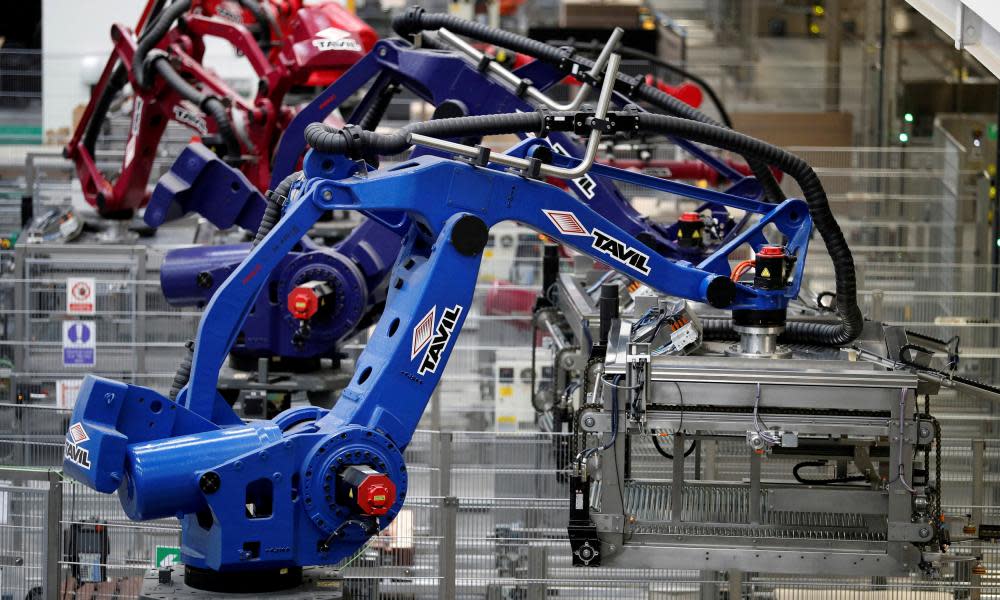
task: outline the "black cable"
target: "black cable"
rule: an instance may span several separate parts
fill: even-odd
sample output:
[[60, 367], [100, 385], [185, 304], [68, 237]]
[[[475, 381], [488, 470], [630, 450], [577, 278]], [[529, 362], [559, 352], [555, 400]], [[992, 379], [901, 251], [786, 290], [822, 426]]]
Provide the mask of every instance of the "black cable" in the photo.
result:
[[804, 461], [795, 465], [792, 470], [792, 475], [798, 483], [809, 485], [828, 485], [844, 483], [852, 483], [856, 482], [867, 481], [867, 477], [862, 475], [828, 478], [809, 479], [802, 477], [799, 473], [800, 469], [808, 467], [825, 467], [829, 462], [825, 460], [816, 460], [814, 461]]
[[[656, 430], [651, 430], [653, 443], [654, 447], [660, 455], [669, 460], [673, 460], [674, 456], [662, 447], [658, 441], [659, 435]], [[694, 440], [689, 448], [685, 450], [682, 457], [687, 458], [696, 448], [698, 444], [698, 440]]]
[[[655, 55], [635, 48], [619, 45], [615, 51], [624, 57], [638, 58], [651, 64], [690, 80], [703, 89], [718, 112], [722, 123], [728, 128], [733, 129], [732, 120], [725, 108], [723, 102], [714, 89], [707, 81], [693, 73], [677, 65], [664, 61]], [[573, 47], [590, 51], [600, 51], [604, 45], [596, 42], [569, 42]]]
[[331, 128], [320, 122], [309, 124], [305, 130], [305, 139], [310, 146], [321, 152], [345, 155], [356, 158], [370, 152], [385, 156], [401, 153], [411, 146], [410, 135], [415, 133], [444, 139], [503, 134], [510, 134], [540, 130], [544, 116], [540, 113], [512, 113], [510, 114], [487, 115], [441, 119], [412, 123], [390, 133], [380, 133], [364, 130], [357, 126], [349, 126], [343, 129]]
[[[652, 131], [677, 136], [760, 159], [766, 163], [776, 165], [795, 179], [802, 191], [815, 227], [823, 240], [834, 266], [838, 322], [789, 321], [784, 334], [786, 339], [828, 345], [839, 346], [849, 343], [858, 337], [863, 329], [864, 319], [857, 301], [856, 273], [853, 258], [842, 231], [832, 212], [823, 186], [813, 169], [802, 159], [779, 148], [756, 139], [718, 126], [682, 118], [646, 113], [627, 112], [621, 118], [636, 118], [639, 131]], [[536, 112], [450, 118], [410, 124], [389, 134], [381, 134], [352, 127], [333, 129], [321, 123], [307, 125], [305, 133], [307, 143], [322, 152], [361, 156], [366, 150], [389, 155], [401, 152], [410, 146], [410, 135], [415, 133], [440, 138], [458, 138], [468, 136], [541, 131], [547, 116]], [[732, 319], [702, 318], [703, 325], [709, 337], [713, 334], [733, 335]], [[613, 118], [621, 113], [608, 113]]]
[[797, 181], [802, 191], [815, 227], [823, 240], [834, 266], [836, 285], [838, 323], [833, 324], [812, 322], [789, 322], [786, 328], [786, 336], [832, 345], [843, 345], [856, 339], [863, 329], [864, 319], [857, 301], [857, 287], [854, 261], [846, 240], [830, 208], [829, 202], [821, 182], [811, 167], [800, 158], [774, 146], [737, 132], [688, 120], [646, 113], [638, 113], [640, 130], [652, 130], [675, 134], [690, 140], [757, 157], [766, 163], [775, 165]]
[[162, 39], [170, 29], [174, 22], [190, 8], [192, 0], [176, 0], [160, 12], [155, 21], [150, 23], [140, 35], [133, 58], [132, 66], [133, 76], [139, 88], [145, 89], [148, 85], [146, 69], [146, 60], [149, 53]]
[[364, 130], [374, 131], [383, 118], [387, 110], [391, 103], [393, 97], [399, 90], [398, 84], [390, 83], [379, 90], [377, 98], [370, 108], [360, 120], [357, 125]]
[[281, 218], [281, 212], [287, 200], [292, 184], [302, 176], [302, 172], [299, 171], [285, 177], [274, 190], [270, 190], [265, 194], [267, 203], [263, 217], [250, 247], [256, 247], [273, 228]]
[[272, 37], [275, 32], [280, 33], [271, 13], [259, 3], [255, 0], [239, 0], [239, 4], [248, 10], [253, 16], [260, 28], [256, 37], [259, 47], [266, 53], [272, 46]]
[[212, 95], [205, 94], [186, 81], [182, 75], [175, 70], [166, 55], [158, 53], [150, 58], [151, 67], [163, 78], [166, 83], [185, 99], [197, 105], [216, 123], [218, 134], [222, 139], [225, 145], [224, 159], [231, 163], [239, 162], [241, 154], [241, 148], [225, 106], [220, 99]]
[[170, 400], [174, 401], [181, 390], [189, 381], [193, 358], [194, 349], [195, 345], [193, 340], [189, 340], [185, 344], [186, 353], [174, 377], [168, 396]]
[[[411, 7], [393, 18], [392, 27], [401, 37], [408, 37], [424, 31], [445, 28], [457, 34], [512, 50], [552, 64], [568, 75], [577, 75], [580, 69], [586, 70], [593, 67], [595, 61], [574, 54], [572, 48], [560, 48], [513, 33], [444, 13], [428, 13], [420, 7]], [[630, 98], [644, 101], [670, 114], [681, 118], [717, 126], [721, 125], [703, 113], [637, 78], [619, 72], [616, 77], [615, 89]], [[762, 186], [766, 198], [773, 202], [781, 202], [785, 197], [773, 174], [763, 162], [752, 156], [744, 156], [751, 170]]]
[[128, 80], [127, 68], [119, 61], [116, 65], [104, 88], [101, 92], [90, 120], [87, 125], [82, 142], [84, 147], [92, 157], [94, 153], [97, 141], [111, 105], [115, 97], [124, 87]]

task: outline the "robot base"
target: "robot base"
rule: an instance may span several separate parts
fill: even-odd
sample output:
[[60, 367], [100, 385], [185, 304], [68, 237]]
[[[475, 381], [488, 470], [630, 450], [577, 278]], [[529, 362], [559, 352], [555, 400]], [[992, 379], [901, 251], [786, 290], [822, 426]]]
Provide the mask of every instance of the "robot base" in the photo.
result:
[[[172, 567], [147, 571], [143, 579], [139, 600], [205, 600], [225, 598], [238, 598], [248, 600], [263, 598], [282, 600], [349, 600], [350, 596], [345, 591], [344, 580], [336, 570], [325, 568], [291, 569], [282, 573], [269, 571], [258, 575], [244, 573], [230, 578], [220, 577], [218, 573], [208, 573], [178, 565]], [[186, 581], [197, 581], [200, 588], [187, 585]]]

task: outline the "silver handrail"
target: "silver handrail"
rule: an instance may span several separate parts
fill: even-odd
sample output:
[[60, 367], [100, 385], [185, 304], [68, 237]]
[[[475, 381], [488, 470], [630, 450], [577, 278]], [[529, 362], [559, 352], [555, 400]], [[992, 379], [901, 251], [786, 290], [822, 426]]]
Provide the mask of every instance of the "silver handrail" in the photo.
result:
[[[543, 92], [530, 85], [525, 88], [525, 95], [531, 99], [555, 111], [570, 111], [577, 110], [583, 103], [591, 88], [590, 84], [584, 81], [575, 97], [569, 103], [560, 104]], [[598, 80], [613, 51], [620, 41], [624, 33], [623, 29], [619, 27], [614, 29], [599, 55], [588, 73], [591, 79]], [[456, 35], [444, 28], [438, 30], [438, 37], [448, 45], [465, 55], [478, 64], [487, 56]], [[525, 80], [493, 60], [488, 60], [486, 67], [487, 73], [495, 75], [500, 79], [518, 89], [524, 84]]]
[[[565, 179], [575, 179], [587, 172], [593, 164], [596, 157], [602, 133], [596, 128], [591, 131], [584, 155], [579, 164], [572, 168], [563, 168], [550, 165], [540, 165], [538, 175]], [[412, 132], [408, 137], [408, 143], [471, 158], [478, 158], [480, 153], [477, 148]], [[603, 119], [607, 116], [621, 59], [618, 54], [610, 54], [594, 116], [598, 119]], [[530, 160], [502, 154], [490, 154], [488, 162], [527, 171], [534, 165]], [[570, 119], [570, 116], [555, 116], [556, 119]]]

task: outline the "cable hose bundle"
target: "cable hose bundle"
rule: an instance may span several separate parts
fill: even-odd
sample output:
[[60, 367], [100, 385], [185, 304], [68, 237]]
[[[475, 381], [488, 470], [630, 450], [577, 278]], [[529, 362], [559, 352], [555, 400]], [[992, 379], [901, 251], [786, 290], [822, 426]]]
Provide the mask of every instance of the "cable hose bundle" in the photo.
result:
[[187, 383], [189, 379], [193, 360], [193, 356], [195, 344], [193, 340], [189, 340], [184, 344], [187, 351], [174, 377], [168, 396], [170, 400], [175, 401], [180, 391]]
[[527, 131], [541, 131], [544, 115], [536, 112], [447, 118], [409, 124], [390, 133], [379, 133], [354, 127], [336, 129], [317, 122], [307, 126], [305, 130], [306, 141], [313, 148], [321, 152], [358, 157], [367, 152], [383, 155], [391, 155], [401, 153], [411, 146], [410, 135], [417, 134], [441, 138], [459, 138], [463, 137], [521, 133]]
[[[401, 36], [408, 37], [424, 31], [445, 28], [460, 35], [505, 48], [552, 64], [565, 71], [569, 71], [568, 63], [572, 62], [587, 69], [593, 67], [594, 61], [575, 54], [571, 48], [560, 48], [516, 34], [448, 14], [438, 13], [428, 13], [420, 7], [411, 7], [392, 20], [392, 29]], [[641, 79], [618, 73], [615, 81], [623, 83], [631, 92], [634, 99], [643, 100], [671, 114], [684, 118], [716, 126], [721, 126], [708, 116], [656, 88], [649, 86]], [[763, 189], [766, 197], [775, 202], [781, 202], [785, 197], [772, 172], [762, 162], [751, 157], [744, 157]]]
[[381, 121], [390, 105], [394, 95], [398, 92], [398, 85], [391, 84], [384, 87], [379, 93], [374, 103], [357, 124], [362, 129], [371, 131], [375, 130], [378, 125]]
[[[655, 55], [636, 48], [619, 45], [616, 51], [625, 58], [635, 58], [649, 63], [654, 66], [667, 70], [690, 80], [703, 89], [719, 113], [722, 124], [728, 128], [732, 129], [732, 121], [720, 98], [714, 89], [706, 80], [683, 68], [663, 60]], [[580, 42], [571, 42], [571, 46], [579, 50], [594, 51], [600, 51], [604, 45], [597, 41], [588, 43]]]
[[287, 176], [282, 180], [274, 190], [268, 191], [266, 195], [267, 203], [263, 217], [250, 247], [256, 247], [279, 221], [292, 184], [302, 176], [302, 172], [299, 171]]
[[191, 0], [177, 0], [162, 10], [153, 23], [149, 24], [142, 33], [137, 42], [132, 64], [133, 75], [139, 88], [146, 88], [149, 84], [145, 70], [145, 62], [148, 55], [159, 43], [177, 19], [191, 7]]
[[225, 145], [225, 158], [227, 162], [234, 163], [240, 161], [241, 149], [226, 108], [220, 99], [212, 95], [205, 94], [190, 84], [174, 69], [166, 55], [158, 54], [152, 57], [150, 61], [152, 67], [179, 95], [200, 107], [217, 124], [218, 132]]
[[[639, 129], [674, 135], [729, 151], [749, 155], [780, 168], [794, 179], [801, 188], [815, 227], [823, 240], [834, 265], [838, 322], [788, 322], [785, 334], [787, 339], [834, 346], [850, 343], [860, 335], [864, 320], [857, 302], [856, 274], [853, 258], [842, 231], [831, 211], [825, 191], [818, 177], [805, 161], [781, 149], [751, 137], [717, 126], [681, 118], [647, 113], [628, 113], [638, 117]], [[318, 151], [356, 157], [368, 152], [388, 155], [400, 153], [410, 146], [410, 135], [417, 134], [440, 138], [456, 138], [477, 135], [490, 135], [543, 130], [545, 114], [536, 112], [462, 117], [413, 123], [391, 133], [382, 134], [353, 127], [334, 129], [320, 123], [310, 124], [305, 131], [306, 142]], [[732, 320], [707, 318], [702, 320], [707, 333], [728, 335], [733, 329]]]
[[[239, 143], [225, 106], [219, 98], [203, 93], [189, 83], [174, 69], [166, 55], [160, 54], [150, 57], [152, 51], [169, 31], [171, 26], [191, 7], [191, 0], [177, 0], [160, 12], [155, 21], [144, 30], [137, 43], [132, 65], [134, 78], [139, 88], [149, 87], [148, 70], [154, 70], [181, 96], [196, 105], [215, 121], [219, 135], [226, 146], [224, 158], [229, 163], [239, 162], [241, 151]], [[250, 10], [261, 23], [269, 40], [271, 31], [265, 10], [253, 0], [241, 0], [241, 4]]]
[[799, 471], [804, 468], [820, 468], [824, 467], [829, 463], [825, 460], [816, 460], [814, 461], [805, 461], [798, 463], [793, 467], [792, 472], [793, 477], [798, 483], [806, 485], [826, 485], [851, 483], [867, 481], [869, 479], [864, 475], [859, 475], [840, 477], [811, 479], [802, 476]]
[[[836, 312], [839, 318], [837, 323], [793, 321], [786, 324], [786, 335], [791, 339], [840, 346], [851, 342], [861, 334], [865, 322], [857, 301], [857, 287], [854, 261], [846, 240], [830, 208], [828, 199], [821, 182], [811, 167], [800, 158], [772, 145], [734, 131], [673, 117], [639, 113], [640, 128], [678, 135], [685, 138], [735, 152], [746, 153], [778, 167], [797, 182], [802, 191], [815, 227], [819, 233], [833, 262], [836, 282]], [[728, 330], [732, 329], [731, 319], [723, 320], [724, 325], [707, 325], [712, 319], [702, 319], [703, 326], [709, 331], [721, 326]]]
[[127, 68], [119, 61], [114, 69], [95, 106], [93, 116], [88, 124], [83, 137], [83, 145], [89, 154], [94, 155], [97, 139], [100, 135], [102, 127], [115, 96], [125, 85], [128, 81]]
[[258, 46], [265, 52], [271, 47], [272, 43], [271, 41], [273, 32], [278, 30], [278, 25], [274, 22], [272, 14], [255, 0], [239, 0], [239, 4], [248, 10], [254, 17], [260, 28], [257, 37]]

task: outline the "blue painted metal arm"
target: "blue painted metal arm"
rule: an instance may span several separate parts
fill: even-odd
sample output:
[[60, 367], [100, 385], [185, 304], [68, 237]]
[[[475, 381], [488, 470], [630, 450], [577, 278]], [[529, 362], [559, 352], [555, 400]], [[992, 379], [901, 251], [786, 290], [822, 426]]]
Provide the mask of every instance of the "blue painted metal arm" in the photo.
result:
[[[187, 565], [229, 571], [334, 563], [352, 553], [396, 516], [405, 499], [408, 477], [402, 455], [455, 346], [457, 336], [467, 316], [489, 227], [506, 219], [524, 223], [661, 291], [701, 301], [710, 300], [718, 281], [732, 290], [731, 308], [773, 308], [787, 305], [786, 291], [752, 290], [709, 270], [667, 260], [576, 199], [554, 186], [506, 172], [437, 157], [421, 157], [392, 170], [352, 175], [360, 166], [341, 157], [313, 154], [306, 157], [306, 179], [278, 223], [222, 285], [202, 317], [191, 379], [176, 405], [149, 389], [89, 379], [82, 390], [67, 441], [66, 470], [102, 492], [118, 488], [122, 506], [136, 520], [182, 515], [182, 557]], [[287, 411], [271, 421], [242, 424], [218, 413], [216, 382], [221, 364], [264, 282], [304, 232], [327, 210], [357, 210], [369, 215], [408, 214], [402, 251], [392, 270], [387, 307], [357, 365], [357, 370], [332, 412], [306, 407]], [[801, 260], [811, 223], [802, 203], [793, 199], [769, 208], [743, 241], [763, 244], [761, 229], [770, 222], [798, 246]], [[342, 493], [347, 467], [366, 468], [379, 488], [368, 488], [367, 501], [381, 503], [374, 507]], [[754, 200], [723, 194], [712, 199], [753, 210], [764, 210]], [[266, 497], [267, 515], [257, 515], [257, 496]], [[609, 178], [633, 177], [608, 169]]]

